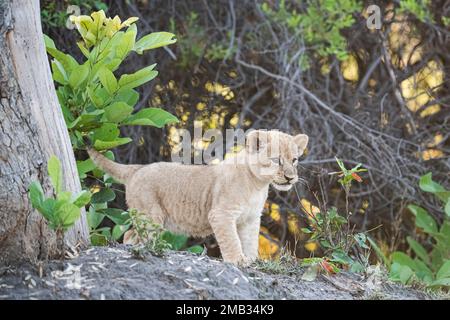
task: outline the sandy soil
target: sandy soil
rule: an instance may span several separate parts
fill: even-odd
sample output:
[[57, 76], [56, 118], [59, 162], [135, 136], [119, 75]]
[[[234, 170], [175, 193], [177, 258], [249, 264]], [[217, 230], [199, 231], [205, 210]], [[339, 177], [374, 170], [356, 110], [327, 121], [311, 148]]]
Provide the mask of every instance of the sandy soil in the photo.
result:
[[271, 274], [262, 272], [251, 267], [241, 269], [206, 256], [195, 255], [185, 252], [168, 252], [162, 258], [149, 254], [142, 258], [135, 257], [130, 248], [123, 246], [115, 247], [97, 247], [86, 250], [65, 261], [51, 261], [40, 267], [25, 265], [15, 268], [0, 268], [0, 299], [195, 299], [373, 299], [435, 299], [436, 296], [419, 290], [390, 283], [378, 270], [364, 276], [342, 272], [332, 276], [320, 275], [315, 281], [305, 281], [301, 279], [303, 271], [289, 275]]

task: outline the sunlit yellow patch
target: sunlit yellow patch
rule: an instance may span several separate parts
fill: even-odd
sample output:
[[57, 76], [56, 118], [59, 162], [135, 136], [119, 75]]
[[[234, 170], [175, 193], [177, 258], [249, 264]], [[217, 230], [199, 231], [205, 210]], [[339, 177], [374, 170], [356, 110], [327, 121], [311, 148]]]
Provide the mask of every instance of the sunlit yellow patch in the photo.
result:
[[311, 202], [306, 199], [301, 199], [301, 208], [307, 215], [310, 220], [314, 220], [313, 219], [316, 215], [320, 213], [320, 209], [312, 204]]
[[304, 246], [307, 251], [312, 252], [316, 251], [318, 248], [318, 246], [317, 242], [313, 241], [311, 242], [307, 242]]
[[239, 117], [236, 113], [230, 120], [230, 126], [235, 127], [236, 127], [239, 121]]
[[281, 221], [280, 211], [279, 210], [279, 206], [277, 204], [273, 203], [270, 206], [270, 216], [273, 220], [277, 222]]
[[357, 81], [359, 78], [359, 67], [356, 59], [354, 55], [349, 55], [349, 57], [341, 63], [341, 69], [344, 79], [348, 80], [349, 81]]
[[432, 142], [431, 142], [426, 145], [430, 148], [436, 147], [438, 145], [442, 142], [444, 138], [442, 134], [440, 133], [439, 133], [435, 135]]
[[155, 106], [161, 105], [162, 104], [162, 100], [161, 99], [158, 95], [154, 95], [151, 101], [152, 101], [152, 105]]
[[228, 73], [229, 77], [230, 77], [234, 79], [238, 76], [237, 72], [233, 71], [231, 71]]
[[[279, 248], [279, 246], [275, 240], [268, 239], [267, 237], [260, 234], [259, 236], [259, 240], [258, 253], [260, 258], [266, 260], [272, 259], [275, 258], [278, 252]], [[265, 233], [267, 236], [268, 232], [268, 231], [266, 227], [261, 227], [260, 231]]]
[[102, 188], [98, 185], [94, 185], [90, 188], [90, 192], [93, 194], [99, 192], [101, 189]]
[[196, 109], [199, 111], [203, 111], [206, 107], [206, 103], [200, 102], [198, 104], [197, 102]]
[[424, 118], [425, 117], [433, 115], [441, 111], [441, 106], [437, 104], [435, 104], [427, 107], [421, 112], [420, 113], [420, 117]]
[[288, 231], [294, 235], [298, 235], [300, 233], [299, 222], [297, 216], [293, 214], [289, 214], [287, 224], [288, 222]]
[[441, 158], [445, 155], [444, 154], [441, 150], [435, 149], [429, 149], [422, 152], [422, 159], [426, 161], [429, 160], [434, 159]]

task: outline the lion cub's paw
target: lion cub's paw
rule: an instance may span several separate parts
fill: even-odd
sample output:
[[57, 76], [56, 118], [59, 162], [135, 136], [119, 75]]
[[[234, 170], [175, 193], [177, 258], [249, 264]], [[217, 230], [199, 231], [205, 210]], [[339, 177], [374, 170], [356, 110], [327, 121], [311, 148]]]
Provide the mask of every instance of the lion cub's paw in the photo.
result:
[[224, 261], [238, 266], [245, 267], [249, 266], [253, 261], [253, 259], [251, 259], [243, 255], [241, 255], [231, 259], [225, 259]]

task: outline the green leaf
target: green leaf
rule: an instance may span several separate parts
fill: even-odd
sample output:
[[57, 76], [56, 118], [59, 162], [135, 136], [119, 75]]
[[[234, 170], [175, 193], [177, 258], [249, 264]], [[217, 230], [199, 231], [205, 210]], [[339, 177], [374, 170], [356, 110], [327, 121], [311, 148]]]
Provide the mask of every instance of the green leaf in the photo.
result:
[[450, 287], [450, 276], [449, 278], [445, 278], [439, 279], [433, 282], [428, 286], [433, 287]]
[[123, 60], [134, 47], [137, 33], [137, 28], [135, 24], [131, 25], [123, 36], [119, 44], [116, 48], [116, 55], [119, 59]]
[[168, 231], [165, 231], [162, 236], [162, 240], [164, 240], [170, 244], [173, 251], [174, 250], [179, 250], [186, 246], [187, 241], [188, 237], [184, 235], [175, 234]]
[[112, 232], [112, 236], [115, 241], [119, 240], [122, 235], [130, 228], [131, 224], [126, 224], [128, 225], [115, 225]]
[[135, 45], [134, 49], [138, 54], [142, 54], [144, 51], [153, 49], [172, 44], [176, 42], [175, 35], [171, 33], [167, 32], [155, 32], [141, 38]]
[[88, 204], [91, 199], [91, 194], [89, 191], [85, 190], [82, 191], [76, 195], [72, 202], [75, 205], [80, 208], [81, 208]]
[[61, 204], [57, 204], [56, 208], [56, 212], [55, 216], [59, 222], [59, 227], [63, 227], [65, 230], [69, 228], [74, 225], [74, 224], [79, 218], [81, 214], [80, 209], [81, 208], [79, 208], [73, 204], [68, 202], [62, 202]]
[[126, 120], [123, 123], [123, 125], [143, 125], [154, 126], [160, 128], [167, 124], [180, 122], [175, 116], [164, 110], [159, 108], [145, 108], [136, 113], [132, 115]]
[[105, 150], [114, 148], [118, 146], [126, 144], [132, 141], [132, 139], [130, 138], [116, 138], [118, 139], [112, 141], [108, 141], [96, 140], [94, 144], [94, 148], [97, 150]]
[[396, 262], [394, 262], [391, 266], [389, 276], [391, 280], [395, 281], [399, 281], [404, 284], [407, 284], [411, 278], [414, 274], [414, 273], [411, 268], [405, 265], [402, 265]]
[[367, 239], [374, 250], [379, 259], [387, 266], [391, 263], [390, 262], [389, 260], [376, 243], [369, 235], [367, 238]]
[[78, 128], [83, 131], [87, 131], [88, 129], [95, 128], [100, 125], [99, 124], [99, 116], [104, 113], [104, 110], [96, 110], [91, 112], [82, 114], [76, 119], [72, 122], [66, 126], [70, 129], [74, 128]]
[[101, 211], [112, 221], [116, 224], [121, 225], [129, 224], [128, 223], [130, 219], [129, 213], [120, 209], [112, 208], [108, 208]]
[[85, 42], [79, 41], [78, 40], [77, 45], [78, 47], [85, 57], [88, 59], [90, 58], [90, 53], [88, 49], [86, 47], [84, 43]]
[[75, 59], [71, 56], [60, 51], [54, 48], [47, 48], [47, 52], [59, 62], [62, 66], [64, 70], [69, 75], [78, 64]]
[[433, 275], [433, 273], [423, 261], [418, 259], [415, 259], [416, 267], [415, 274], [417, 277], [418, 278], [428, 284], [432, 282], [434, 278]]
[[430, 259], [426, 250], [422, 245], [415, 240], [409, 236], [407, 237], [407, 241], [410, 246], [418, 258], [419, 258], [427, 264], [430, 264]]
[[52, 222], [56, 224], [55, 215], [55, 210], [57, 201], [56, 200], [52, 198], [47, 198], [43, 203], [40, 210], [41, 214], [48, 220], [46, 221]]
[[48, 173], [49, 175], [56, 192], [57, 193], [61, 192], [62, 186], [62, 176], [61, 165], [59, 160], [56, 156], [52, 155], [48, 161]]
[[62, 191], [57, 194], [57, 200], [63, 202], [70, 202], [72, 195], [70, 191]]
[[441, 267], [438, 271], [436, 275], [436, 278], [437, 280], [446, 278], [450, 278], [450, 260], [447, 260]]
[[352, 263], [350, 268], [350, 272], [360, 273], [365, 271], [365, 269], [363, 265], [359, 262], [355, 262], [353, 263]]
[[111, 123], [105, 123], [99, 128], [94, 130], [92, 138], [93, 141], [99, 140], [104, 141], [112, 141], [116, 139], [119, 136], [120, 132], [119, 128], [118, 128], [117, 124]]
[[101, 83], [110, 95], [112, 95], [116, 92], [118, 88], [118, 84], [117, 80], [114, 75], [110, 70], [105, 67], [104, 67], [99, 70], [98, 75]]
[[313, 232], [309, 229], [307, 228], [301, 228], [301, 231], [304, 233], [309, 234]]
[[68, 84], [68, 76], [65, 70], [60, 62], [56, 60], [54, 60], [51, 62], [52, 74], [53, 80], [60, 84], [64, 85]]
[[73, 88], [78, 88], [81, 84], [87, 77], [89, 73], [90, 69], [88, 64], [82, 64], [84, 65], [76, 66], [74, 69], [69, 78], [69, 85]]
[[104, 219], [105, 215], [102, 214], [98, 212], [91, 206], [87, 214], [87, 218], [89, 226], [92, 229], [96, 229]]
[[114, 191], [108, 188], [105, 188], [100, 191], [93, 194], [91, 199], [91, 203], [95, 204], [109, 202], [115, 199], [116, 195], [115, 195]]
[[115, 101], [118, 102], [123, 102], [131, 106], [135, 106], [136, 104], [139, 100], [139, 94], [136, 90], [132, 89], [121, 89], [116, 95], [116, 97]]
[[350, 265], [355, 262], [350, 258], [348, 254], [347, 254], [342, 250], [338, 250], [340, 249], [333, 251], [332, 254], [333, 259], [330, 260], [332, 261], [343, 264], [344, 265]]
[[124, 102], [116, 102], [112, 104], [105, 108], [105, 111], [104, 116], [108, 121], [117, 123], [122, 121], [129, 117], [133, 110], [133, 107], [130, 106]]
[[369, 249], [369, 248], [366, 243], [367, 238], [365, 234], [363, 233], [358, 233], [354, 235], [354, 238], [355, 240], [361, 248]]
[[398, 251], [397, 251], [392, 254], [392, 259], [393, 263], [397, 263], [403, 266], [407, 266], [412, 270], [416, 270], [416, 265], [413, 259], [412, 260], [409, 256], [402, 252]]
[[55, 43], [54, 42], [50, 37], [45, 34], [44, 35], [44, 41], [46, 48], [55, 49], [56, 49]]
[[44, 193], [41, 185], [39, 182], [33, 181], [35, 182], [32, 182], [29, 188], [29, 194], [32, 206], [36, 209], [40, 210], [43, 204], [44, 200]]
[[186, 249], [186, 251], [196, 254], [202, 254], [204, 250], [204, 248], [203, 247], [199, 245], [194, 245], [196, 246], [192, 246]]
[[90, 236], [91, 244], [94, 246], [104, 246], [108, 245], [108, 237], [105, 235], [97, 233], [92, 233]]
[[426, 232], [430, 234], [436, 234], [438, 231], [436, 222], [426, 211], [426, 210], [418, 206], [414, 205], [408, 205], [408, 209], [415, 215], [416, 219], [415, 223], [417, 227], [421, 228]]
[[446, 202], [447, 202], [450, 196], [450, 192], [446, 190], [443, 186], [436, 182], [432, 180], [432, 173], [430, 172], [425, 175], [424, 175], [420, 178], [419, 185], [420, 187], [423, 191], [435, 194], [441, 201]]
[[157, 64], [152, 64], [154, 65], [149, 66], [138, 71], [132, 74], [125, 74], [120, 77], [119, 82], [118, 82], [121, 89], [121, 90], [132, 89], [136, 87], [140, 86], [153, 79], [157, 76], [158, 72], [153, 70], [156, 65]]
[[86, 173], [87, 173], [95, 169], [96, 167], [91, 158], [88, 159], [83, 161], [76, 161], [78, 173], [81, 179], [83, 179], [86, 177]]

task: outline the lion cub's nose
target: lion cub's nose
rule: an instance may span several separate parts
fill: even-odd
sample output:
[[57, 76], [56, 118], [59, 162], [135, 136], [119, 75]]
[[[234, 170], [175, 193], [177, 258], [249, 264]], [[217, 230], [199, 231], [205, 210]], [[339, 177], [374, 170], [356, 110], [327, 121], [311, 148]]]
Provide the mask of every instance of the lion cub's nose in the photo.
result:
[[285, 173], [284, 178], [289, 182], [295, 178], [295, 175], [286, 175]]

